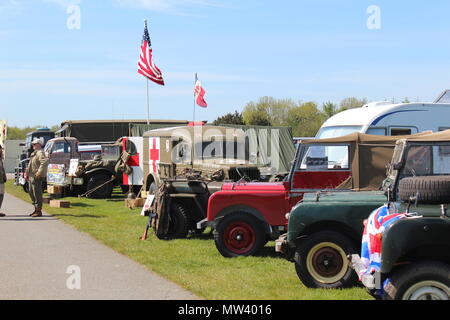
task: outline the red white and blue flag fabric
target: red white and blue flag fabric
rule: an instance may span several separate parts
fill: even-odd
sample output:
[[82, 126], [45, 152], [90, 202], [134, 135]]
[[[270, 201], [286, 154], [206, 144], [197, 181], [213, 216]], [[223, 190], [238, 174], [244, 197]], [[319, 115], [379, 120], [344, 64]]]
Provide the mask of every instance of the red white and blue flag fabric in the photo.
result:
[[141, 45], [140, 56], [138, 64], [138, 73], [144, 76], [150, 80], [160, 85], [164, 85], [164, 81], [160, 70], [154, 63], [152, 57], [152, 50], [151, 43], [147, 27], [147, 22], [145, 21], [144, 33]]
[[195, 81], [194, 92], [195, 100], [196, 104], [200, 106], [201, 107], [207, 107], [207, 103], [204, 99], [205, 92], [206, 93], [204, 89], [201, 85], [200, 81], [197, 76], [197, 74], [195, 74]]
[[382, 235], [388, 226], [398, 220], [410, 216], [406, 213], [398, 213], [390, 214], [388, 205], [386, 204], [374, 210], [370, 215], [365, 226], [362, 239], [361, 254], [361, 260], [367, 269], [361, 271], [360, 278], [364, 274], [371, 274], [380, 270], [381, 264]]

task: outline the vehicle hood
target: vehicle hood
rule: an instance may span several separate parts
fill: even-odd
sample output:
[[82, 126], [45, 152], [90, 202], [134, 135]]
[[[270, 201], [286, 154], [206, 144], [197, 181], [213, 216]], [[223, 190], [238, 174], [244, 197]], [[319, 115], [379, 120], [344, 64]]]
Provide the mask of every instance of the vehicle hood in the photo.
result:
[[241, 183], [238, 182], [234, 183], [226, 183], [222, 186], [222, 190], [231, 191], [247, 191], [251, 192], [262, 191], [286, 191], [288, 187], [287, 183], [283, 182], [243, 182]]

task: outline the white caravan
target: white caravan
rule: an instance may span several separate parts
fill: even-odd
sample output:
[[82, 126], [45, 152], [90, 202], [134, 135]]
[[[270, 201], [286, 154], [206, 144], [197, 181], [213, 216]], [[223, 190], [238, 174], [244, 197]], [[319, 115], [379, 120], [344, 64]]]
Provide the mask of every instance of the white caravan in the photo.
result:
[[354, 132], [358, 132], [379, 135], [408, 135], [430, 130], [434, 132], [450, 129], [450, 90], [446, 90], [434, 103], [408, 103], [394, 104], [390, 102], [375, 102], [367, 104], [360, 108], [350, 109], [339, 113], [329, 118], [322, 126], [317, 133], [316, 138], [327, 138], [341, 136]]

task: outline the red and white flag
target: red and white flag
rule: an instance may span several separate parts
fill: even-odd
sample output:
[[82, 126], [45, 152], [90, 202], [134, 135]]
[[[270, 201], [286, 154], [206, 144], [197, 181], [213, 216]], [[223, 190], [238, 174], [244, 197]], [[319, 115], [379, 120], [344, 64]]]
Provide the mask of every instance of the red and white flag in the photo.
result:
[[196, 104], [200, 106], [201, 107], [207, 107], [207, 104], [205, 100], [204, 99], [205, 91], [201, 85], [200, 81], [198, 79], [197, 74], [195, 74], [195, 80], [194, 93]]
[[164, 81], [161, 72], [159, 68], [157, 68], [153, 61], [152, 56], [152, 52], [151, 43], [147, 27], [147, 21], [145, 21], [144, 35], [142, 40], [140, 56], [138, 64], [138, 72], [142, 75], [156, 83], [164, 86]]

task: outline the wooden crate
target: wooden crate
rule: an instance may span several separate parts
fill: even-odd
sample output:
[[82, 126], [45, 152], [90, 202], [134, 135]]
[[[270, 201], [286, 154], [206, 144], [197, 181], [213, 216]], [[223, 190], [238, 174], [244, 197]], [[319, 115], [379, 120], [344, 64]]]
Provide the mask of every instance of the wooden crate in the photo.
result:
[[125, 199], [125, 204], [128, 208], [133, 209], [139, 207], [143, 207], [144, 205], [145, 200], [142, 198], [138, 198], [134, 199]]
[[52, 185], [48, 185], [47, 188], [48, 195], [49, 194], [61, 194], [63, 190], [63, 187], [61, 186]]
[[60, 200], [50, 200], [50, 204], [49, 202], [50, 207], [63, 208], [69, 208], [70, 206], [70, 201]]

